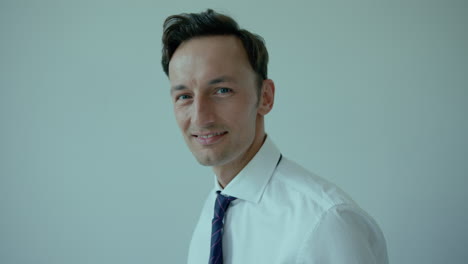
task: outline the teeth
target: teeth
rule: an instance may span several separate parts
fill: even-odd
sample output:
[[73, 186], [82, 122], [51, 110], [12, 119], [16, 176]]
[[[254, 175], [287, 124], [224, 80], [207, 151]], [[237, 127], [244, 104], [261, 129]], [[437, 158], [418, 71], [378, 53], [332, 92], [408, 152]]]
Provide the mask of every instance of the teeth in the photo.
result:
[[218, 132], [220, 133], [215, 133], [202, 136], [200, 134], [199, 138], [200, 137], [205, 139], [210, 138], [214, 136], [217, 136], [223, 134], [223, 132]]

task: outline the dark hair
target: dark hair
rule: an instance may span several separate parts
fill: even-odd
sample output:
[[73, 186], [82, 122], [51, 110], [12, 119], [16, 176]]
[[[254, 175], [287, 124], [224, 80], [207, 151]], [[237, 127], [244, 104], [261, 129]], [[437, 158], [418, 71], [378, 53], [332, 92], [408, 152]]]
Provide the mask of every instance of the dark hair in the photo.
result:
[[161, 62], [164, 72], [169, 76], [168, 70], [170, 61], [173, 55], [180, 44], [195, 37], [219, 35], [234, 35], [240, 39], [247, 54], [250, 64], [258, 77], [259, 91], [263, 80], [267, 79], [267, 75], [268, 53], [263, 38], [246, 30], [240, 28], [235, 20], [228, 16], [216, 12], [209, 8], [207, 11], [199, 13], [186, 13], [169, 16], [165, 21], [163, 27], [163, 34], [162, 39], [163, 45]]

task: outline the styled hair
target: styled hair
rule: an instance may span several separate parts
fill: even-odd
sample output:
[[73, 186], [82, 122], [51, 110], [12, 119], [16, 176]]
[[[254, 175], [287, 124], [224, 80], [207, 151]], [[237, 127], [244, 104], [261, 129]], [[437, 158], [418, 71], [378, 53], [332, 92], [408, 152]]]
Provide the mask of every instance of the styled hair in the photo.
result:
[[239, 28], [237, 22], [229, 16], [215, 12], [211, 9], [207, 9], [205, 12], [197, 13], [185, 13], [169, 16], [165, 21], [163, 27], [163, 34], [162, 39], [163, 45], [161, 62], [164, 71], [169, 77], [169, 63], [177, 48], [184, 42], [196, 37], [206, 36], [227, 35], [233, 35], [240, 39], [247, 54], [251, 66], [257, 75], [258, 83], [258, 94], [260, 93], [262, 81], [267, 79], [267, 75], [268, 53], [263, 38], [244, 29]]

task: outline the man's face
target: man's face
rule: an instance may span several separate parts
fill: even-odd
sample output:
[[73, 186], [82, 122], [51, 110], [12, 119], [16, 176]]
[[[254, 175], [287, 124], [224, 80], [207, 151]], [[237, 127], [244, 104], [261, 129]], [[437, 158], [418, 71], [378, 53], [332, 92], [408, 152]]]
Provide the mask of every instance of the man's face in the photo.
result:
[[210, 36], [191, 39], [181, 44], [173, 55], [169, 65], [169, 73], [171, 85], [171, 95], [174, 106], [175, 117], [187, 144], [200, 164], [210, 166], [223, 166], [243, 159], [251, 154], [253, 143], [258, 131], [257, 86], [256, 75], [250, 65], [241, 41], [233, 36]]

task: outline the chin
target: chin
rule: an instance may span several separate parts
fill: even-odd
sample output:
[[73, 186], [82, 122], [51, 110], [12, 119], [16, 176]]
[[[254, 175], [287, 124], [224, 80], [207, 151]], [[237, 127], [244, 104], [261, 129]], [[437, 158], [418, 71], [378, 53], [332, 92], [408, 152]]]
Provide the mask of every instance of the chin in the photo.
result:
[[213, 166], [210, 162], [205, 160], [197, 159], [198, 163], [203, 166]]
[[214, 158], [206, 155], [202, 155], [198, 156], [195, 155], [195, 157], [199, 164], [200, 164], [204, 166], [211, 166], [209, 167], [215, 166], [219, 166], [223, 164], [223, 160], [215, 157]]
[[200, 165], [205, 166], [213, 166], [214, 161], [207, 156], [205, 155], [195, 155], [194, 153], [194, 156]]

